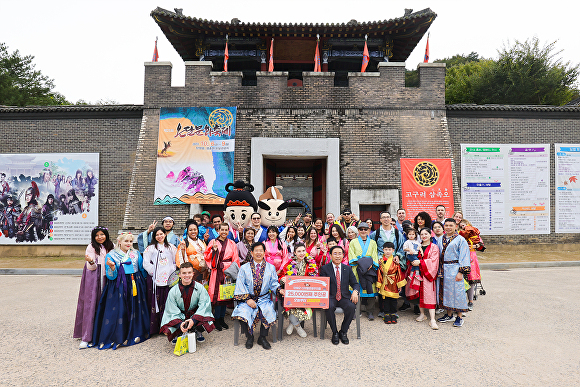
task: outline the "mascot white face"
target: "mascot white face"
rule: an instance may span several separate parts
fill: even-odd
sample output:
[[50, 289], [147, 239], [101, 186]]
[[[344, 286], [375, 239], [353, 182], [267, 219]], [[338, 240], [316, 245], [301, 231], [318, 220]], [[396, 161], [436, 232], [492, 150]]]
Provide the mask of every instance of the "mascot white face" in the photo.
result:
[[[257, 207], [257, 203], [254, 197], [251, 193], [253, 190], [253, 186], [240, 180], [233, 183], [228, 183], [226, 186], [226, 191], [228, 191], [224, 204], [224, 221], [230, 224], [231, 227], [237, 230], [241, 227], [246, 228], [250, 222], [252, 213], [256, 212]], [[243, 189], [248, 187], [248, 190]]]
[[265, 193], [260, 196], [258, 204], [259, 209], [258, 211], [261, 216], [261, 222], [262, 226], [268, 227], [273, 225], [279, 227], [283, 225], [286, 220], [286, 214], [289, 203], [285, 202], [279, 190], [279, 186], [268, 187]]

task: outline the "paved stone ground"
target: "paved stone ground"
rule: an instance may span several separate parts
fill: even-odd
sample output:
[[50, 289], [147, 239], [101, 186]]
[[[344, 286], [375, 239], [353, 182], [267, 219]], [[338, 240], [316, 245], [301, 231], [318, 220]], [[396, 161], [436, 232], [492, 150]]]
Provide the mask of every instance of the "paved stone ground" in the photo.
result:
[[294, 335], [274, 344], [269, 352], [256, 345], [252, 350], [245, 350], [243, 339], [238, 347], [233, 347], [233, 329], [209, 334], [205, 343], [199, 344], [197, 353], [177, 357], [172, 354], [172, 345], [163, 337], [157, 336], [139, 345], [116, 350], [78, 349], [78, 340], [71, 339], [80, 277], [66, 276], [0, 276], [0, 365], [0, 386], [62, 386], [85, 385], [103, 386], [182, 385], [228, 386], [233, 385], [256, 386], [369, 385], [410, 383], [415, 386], [568, 386], [576, 384], [580, 378], [580, 313], [578, 306], [580, 267], [482, 271], [487, 296], [479, 296], [462, 329], [440, 323], [440, 331], [432, 331], [425, 322], [417, 323], [412, 312], [400, 312], [400, 323], [394, 326], [362, 318], [362, 339], [357, 341], [353, 322], [349, 334], [351, 344], [334, 346], [330, 342], [328, 329], [325, 341], [312, 337], [312, 324], [308, 322], [305, 329], [310, 335], [304, 339]]

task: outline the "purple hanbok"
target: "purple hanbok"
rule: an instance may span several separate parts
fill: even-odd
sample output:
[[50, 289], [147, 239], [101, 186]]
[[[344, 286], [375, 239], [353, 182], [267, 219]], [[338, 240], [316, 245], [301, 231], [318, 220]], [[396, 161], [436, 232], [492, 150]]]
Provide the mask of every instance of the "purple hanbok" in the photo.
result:
[[85, 254], [92, 258], [94, 264], [92, 265], [88, 262], [85, 263], [83, 270], [80, 286], [73, 337], [79, 338], [83, 341], [88, 343], [92, 342], [94, 320], [96, 310], [101, 294], [104, 282], [104, 276], [105, 270], [102, 268], [105, 263], [106, 249], [101, 245], [99, 254], [97, 255], [92, 245], [88, 245]]

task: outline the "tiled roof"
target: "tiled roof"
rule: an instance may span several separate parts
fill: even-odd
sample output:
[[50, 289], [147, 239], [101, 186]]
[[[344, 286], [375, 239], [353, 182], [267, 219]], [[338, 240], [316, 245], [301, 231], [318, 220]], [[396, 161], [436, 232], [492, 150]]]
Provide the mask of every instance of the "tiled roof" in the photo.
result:
[[511, 105], [489, 104], [484, 105], [468, 104], [455, 104], [453, 105], [446, 105], [446, 109], [449, 111], [515, 111], [552, 112], [580, 112], [580, 106], [566, 105], [562, 106], [542, 105]]
[[101, 112], [124, 111], [139, 111], [143, 110], [143, 105], [64, 105], [42, 106], [32, 106], [22, 107], [6, 106], [0, 105], [0, 113], [28, 113], [61, 112]]

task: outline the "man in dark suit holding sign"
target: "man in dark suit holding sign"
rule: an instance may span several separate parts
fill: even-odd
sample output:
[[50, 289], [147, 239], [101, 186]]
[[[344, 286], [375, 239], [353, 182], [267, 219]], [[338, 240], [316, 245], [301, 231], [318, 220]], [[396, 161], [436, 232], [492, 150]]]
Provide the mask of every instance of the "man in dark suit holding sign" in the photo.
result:
[[[343, 249], [339, 246], [333, 246], [330, 251], [332, 262], [321, 267], [319, 277], [330, 277], [329, 302], [329, 307], [326, 311], [326, 316], [332, 331], [332, 343], [336, 345], [341, 341], [345, 344], [349, 344], [347, 334], [350, 324], [354, 317], [356, 306], [359, 295], [359, 285], [350, 266], [342, 264], [344, 253]], [[341, 330], [337, 331], [335, 311], [338, 306], [344, 311], [344, 319], [341, 326]], [[351, 296], [349, 289], [350, 285], [354, 290]]]

